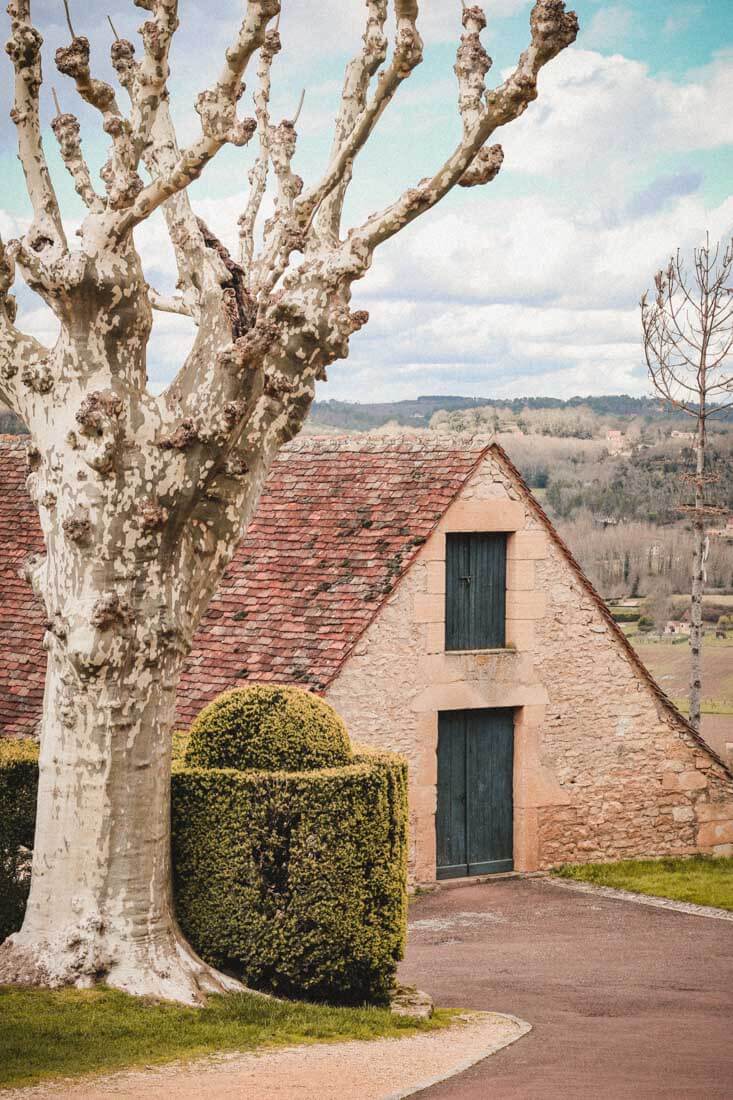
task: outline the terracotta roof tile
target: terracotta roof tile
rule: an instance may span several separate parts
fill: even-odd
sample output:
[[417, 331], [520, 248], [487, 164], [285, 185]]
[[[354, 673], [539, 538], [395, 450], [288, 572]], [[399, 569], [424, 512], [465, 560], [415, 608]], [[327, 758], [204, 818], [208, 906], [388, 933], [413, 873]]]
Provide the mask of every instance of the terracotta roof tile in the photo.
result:
[[[487, 449], [484, 444], [437, 440], [430, 445], [402, 438], [332, 438], [296, 440], [283, 450], [274, 463], [253, 522], [242, 540], [200, 627], [184, 672], [179, 695], [178, 723], [187, 725], [202, 706], [231, 685], [255, 681], [297, 683], [317, 691], [324, 690]], [[37, 518], [25, 491], [25, 443], [16, 437], [0, 437], [0, 726], [2, 732], [23, 736], [33, 732], [40, 714], [45, 674], [42, 609], [17, 571], [26, 556], [44, 549]]]

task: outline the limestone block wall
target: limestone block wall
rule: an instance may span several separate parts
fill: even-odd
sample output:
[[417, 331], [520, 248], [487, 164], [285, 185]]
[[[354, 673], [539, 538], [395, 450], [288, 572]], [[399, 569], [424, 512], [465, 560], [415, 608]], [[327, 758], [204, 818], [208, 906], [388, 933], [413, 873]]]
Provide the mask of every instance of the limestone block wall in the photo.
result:
[[[659, 698], [548, 531], [546, 525], [497, 452], [485, 460], [443, 518], [414, 563], [359, 642], [325, 695], [344, 717], [355, 741], [397, 750], [407, 757], [410, 769], [411, 873], [418, 883], [435, 879], [435, 829], [438, 717], [441, 710], [504, 707], [515, 709], [515, 867], [531, 871], [564, 862], [692, 852], [733, 853], [733, 780]], [[457, 531], [509, 531], [507, 577], [507, 650], [457, 653], [444, 652], [445, 535]]]
[[548, 705], [539, 717], [543, 761], [572, 798], [566, 806], [537, 805], [538, 866], [545, 867], [559, 862], [690, 853], [700, 850], [721, 855], [733, 854], [733, 780], [648, 684], [575, 574], [569, 571], [561, 551], [551, 542], [548, 554], [537, 562], [537, 583], [548, 595], [549, 613], [535, 623], [534, 660], [540, 678], [550, 686]]

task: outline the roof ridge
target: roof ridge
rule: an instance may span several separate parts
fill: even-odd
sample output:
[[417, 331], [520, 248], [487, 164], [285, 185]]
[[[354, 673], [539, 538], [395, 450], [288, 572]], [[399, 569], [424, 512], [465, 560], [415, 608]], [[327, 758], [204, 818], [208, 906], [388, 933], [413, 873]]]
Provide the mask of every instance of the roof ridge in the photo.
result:
[[346, 433], [335, 435], [309, 435], [296, 437], [283, 447], [281, 453], [301, 453], [305, 452], [326, 453], [340, 451], [375, 453], [382, 451], [395, 451], [412, 453], [442, 451], [485, 451], [495, 439], [494, 433], [462, 433], [434, 432], [424, 428], [424, 435], [407, 431], [387, 434], [371, 433], [356, 434]]
[[[478, 451], [487, 449], [495, 440], [494, 433], [448, 432], [436, 432], [425, 429], [419, 434], [408, 431], [388, 434], [346, 433], [334, 435], [302, 435], [292, 440], [281, 449], [280, 453], [327, 453], [340, 451], [374, 453], [394, 451], [405, 453], [467, 451]], [[29, 434], [0, 433], [0, 446], [24, 446], [29, 442]]]

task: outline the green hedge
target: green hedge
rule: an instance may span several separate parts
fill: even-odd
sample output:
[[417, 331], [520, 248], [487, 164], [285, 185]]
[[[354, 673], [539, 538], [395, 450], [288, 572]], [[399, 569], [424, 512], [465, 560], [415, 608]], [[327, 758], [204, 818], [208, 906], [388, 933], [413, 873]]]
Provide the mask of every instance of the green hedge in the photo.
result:
[[38, 748], [33, 741], [0, 741], [0, 942], [20, 926], [26, 902], [29, 879], [28, 854], [33, 847], [36, 805]]
[[[390, 754], [358, 754], [349, 766], [309, 772], [246, 772], [186, 767], [181, 759], [183, 744], [178, 740], [172, 785], [174, 891], [178, 918], [191, 943], [208, 962], [238, 972], [250, 986], [281, 995], [348, 1004], [386, 1002], [406, 935], [407, 778], [405, 761]], [[27, 887], [18, 872], [18, 847], [32, 844], [37, 778], [35, 744], [15, 743], [12, 752], [0, 746], [0, 894], [0, 940], [20, 925]]]
[[232, 770], [183, 769], [175, 773], [173, 788], [173, 857], [177, 916], [187, 936], [208, 962], [241, 973], [250, 986], [282, 995], [346, 1003], [386, 1002], [404, 944], [406, 924], [406, 849], [407, 783], [405, 762], [388, 754], [369, 754], [344, 767], [310, 772], [239, 772]]
[[353, 756], [347, 730], [341, 718], [325, 700], [302, 689], [290, 686], [253, 685], [223, 693], [203, 709], [192, 724], [186, 756], [187, 763], [194, 767], [298, 771], [347, 765]]
[[612, 616], [616, 622], [623, 623], [637, 622], [641, 616], [641, 611], [632, 609], [613, 608], [612, 606], [611, 611]]

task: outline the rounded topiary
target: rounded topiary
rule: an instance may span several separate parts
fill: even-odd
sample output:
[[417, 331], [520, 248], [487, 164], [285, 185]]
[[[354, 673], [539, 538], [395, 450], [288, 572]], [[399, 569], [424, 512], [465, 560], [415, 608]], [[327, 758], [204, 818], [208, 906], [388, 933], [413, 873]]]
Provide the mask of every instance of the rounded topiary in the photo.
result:
[[346, 727], [334, 709], [321, 698], [302, 689], [286, 686], [256, 685], [223, 693], [204, 708], [192, 724], [186, 754], [186, 764], [197, 767], [297, 771], [341, 766], [352, 761], [352, 751]]

